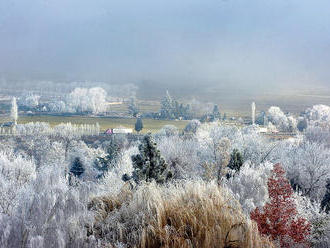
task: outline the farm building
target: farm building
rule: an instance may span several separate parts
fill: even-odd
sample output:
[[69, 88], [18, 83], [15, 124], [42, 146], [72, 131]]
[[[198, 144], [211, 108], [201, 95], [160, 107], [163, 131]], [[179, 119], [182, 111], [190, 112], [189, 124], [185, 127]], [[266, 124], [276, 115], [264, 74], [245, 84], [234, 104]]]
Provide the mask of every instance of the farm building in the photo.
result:
[[105, 134], [110, 134], [108, 135], [115, 134], [126, 134], [133, 133], [133, 130], [129, 128], [109, 128], [111, 129], [107, 129], [105, 132]]

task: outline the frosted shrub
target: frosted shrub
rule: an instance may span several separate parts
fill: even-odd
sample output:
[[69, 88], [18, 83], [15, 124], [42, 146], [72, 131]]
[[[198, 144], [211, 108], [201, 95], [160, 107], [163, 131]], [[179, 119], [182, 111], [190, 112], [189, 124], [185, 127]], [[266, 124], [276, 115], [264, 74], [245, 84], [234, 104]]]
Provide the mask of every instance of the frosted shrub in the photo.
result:
[[287, 172], [287, 176], [294, 188], [300, 190], [303, 194], [308, 196], [312, 199], [322, 199], [325, 192], [326, 179], [330, 177], [330, 150], [321, 145], [317, 143], [303, 142], [297, 145], [293, 144], [285, 147], [282, 147], [284, 152], [280, 157], [284, 167]]
[[67, 181], [64, 176], [62, 168], [54, 168], [48, 167], [40, 170], [37, 175], [36, 179], [27, 186], [19, 195], [19, 200], [14, 212], [8, 217], [0, 216], [8, 226], [2, 234], [0, 230], [0, 247], [37, 247], [42, 244], [42, 247], [88, 247], [87, 230], [85, 227], [91, 220], [90, 215], [87, 211], [87, 203], [89, 195], [93, 189], [89, 186], [81, 184], [79, 187], [72, 188], [68, 187]]
[[201, 156], [202, 149], [197, 141], [193, 139], [184, 139], [175, 135], [174, 137], [164, 137], [158, 141], [158, 147], [161, 153], [173, 171], [174, 178], [199, 178], [202, 174], [202, 166], [201, 168], [202, 160]]
[[273, 164], [267, 162], [257, 166], [252, 166], [248, 163], [246, 163], [241, 167], [240, 171], [231, 178], [226, 182], [226, 186], [232, 191], [235, 197], [240, 203], [242, 207], [245, 214], [249, 215], [249, 213], [257, 207], [261, 207], [265, 204], [268, 199], [267, 181], [271, 171], [273, 168]]
[[162, 137], [167, 136], [165, 137], [177, 136], [179, 133], [179, 131], [177, 127], [173, 125], [166, 125], [162, 127], [158, 133], [156, 133], [156, 139]]
[[298, 214], [308, 220], [311, 225], [311, 229], [310, 233], [309, 238], [310, 243], [315, 247], [325, 248], [330, 246], [330, 216], [324, 212], [320, 210], [320, 202], [316, 201], [312, 201], [307, 197], [303, 196], [299, 193], [295, 193], [294, 197], [297, 208]]
[[8, 214], [12, 214], [18, 203], [18, 199], [20, 192], [24, 191], [25, 187], [32, 181], [36, 178], [36, 165], [31, 160], [25, 159], [20, 156], [16, 157], [13, 153], [8, 153], [0, 152], [0, 213]]
[[117, 160], [115, 165], [106, 173], [105, 173], [104, 177], [100, 182], [103, 192], [109, 194], [117, 194], [120, 190], [124, 184], [124, 182], [121, 177], [125, 174], [131, 175], [133, 170], [132, 159], [131, 161], [131, 156], [136, 154], [139, 152], [138, 151], [137, 147], [132, 147], [127, 150], [123, 152], [119, 155], [119, 159]]

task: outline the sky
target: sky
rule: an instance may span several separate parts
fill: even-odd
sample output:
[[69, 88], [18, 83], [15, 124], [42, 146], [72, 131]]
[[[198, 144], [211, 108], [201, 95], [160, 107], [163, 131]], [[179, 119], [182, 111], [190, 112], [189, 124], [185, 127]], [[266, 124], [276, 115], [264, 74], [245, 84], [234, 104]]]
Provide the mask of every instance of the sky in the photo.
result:
[[196, 89], [203, 87], [220, 90], [230, 88], [241, 89], [246, 91], [294, 88], [298, 86], [311, 87], [320, 86], [330, 88], [330, 0], [324, 0], [138, 0], [0, 0], [0, 76], [8, 80], [93, 81], [120, 84], [134, 83], [154, 87], [174, 87]]

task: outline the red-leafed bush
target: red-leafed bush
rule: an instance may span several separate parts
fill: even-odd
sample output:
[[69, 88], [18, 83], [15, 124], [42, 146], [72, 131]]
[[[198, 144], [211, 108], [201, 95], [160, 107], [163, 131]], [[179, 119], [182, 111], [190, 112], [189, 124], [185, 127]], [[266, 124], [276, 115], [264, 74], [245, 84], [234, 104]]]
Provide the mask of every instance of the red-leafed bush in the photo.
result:
[[279, 243], [281, 247], [293, 247], [293, 244], [298, 244], [304, 247], [309, 247], [306, 237], [309, 235], [310, 225], [307, 220], [298, 216], [295, 203], [292, 197], [293, 191], [288, 181], [285, 177], [285, 172], [280, 164], [276, 164], [268, 181], [268, 187], [270, 202], [266, 203], [262, 209], [256, 208], [250, 215], [252, 220], [256, 221], [259, 229], [260, 233], [271, 236], [270, 237]]

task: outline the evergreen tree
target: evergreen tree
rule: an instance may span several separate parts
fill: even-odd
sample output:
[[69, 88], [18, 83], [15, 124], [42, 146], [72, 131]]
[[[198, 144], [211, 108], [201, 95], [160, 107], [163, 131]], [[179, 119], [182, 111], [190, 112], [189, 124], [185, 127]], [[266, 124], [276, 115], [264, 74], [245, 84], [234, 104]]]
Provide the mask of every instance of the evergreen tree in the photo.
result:
[[70, 170], [70, 174], [71, 172], [74, 176], [79, 177], [84, 173], [84, 170], [83, 165], [79, 157], [76, 157], [75, 160], [74, 160]]
[[238, 149], [234, 149], [231, 154], [230, 157], [230, 161], [228, 165], [229, 168], [238, 172], [243, 164], [243, 158], [241, 154]]
[[261, 112], [256, 119], [256, 124], [261, 125], [265, 125], [265, 123], [266, 113], [263, 111], [261, 111]]
[[221, 118], [219, 110], [218, 105], [214, 105], [213, 111], [212, 114], [212, 119], [215, 120], [220, 120], [220, 116]]
[[173, 114], [175, 119], [180, 119], [178, 118], [182, 116], [182, 104], [179, 104], [179, 102], [175, 100], [174, 103], [174, 110]]
[[138, 117], [140, 118], [137, 118], [135, 125], [135, 129], [138, 133], [139, 132], [143, 129], [143, 125], [142, 118]]
[[175, 118], [174, 114], [175, 110], [175, 103], [170, 95], [168, 91], [166, 91], [166, 96], [162, 99], [161, 103], [161, 107], [160, 114], [161, 118], [166, 119], [173, 119]]
[[135, 183], [139, 184], [144, 181], [145, 182], [150, 182], [154, 180], [158, 183], [164, 183], [172, 177], [172, 173], [168, 170], [168, 166], [164, 159], [161, 155], [158, 149], [156, 144], [153, 140], [150, 133], [144, 137], [143, 142], [139, 146], [139, 154], [131, 156], [134, 168], [133, 173], [131, 178], [127, 174], [123, 175], [123, 180], [126, 181], [133, 179]]
[[321, 202], [321, 209], [325, 211], [327, 213], [329, 213], [330, 211], [330, 179], [327, 180], [326, 188], [326, 192]]
[[301, 132], [302, 132], [307, 128], [308, 124], [305, 118], [304, 118], [300, 120], [299, 121], [297, 125], [298, 130]]
[[107, 155], [103, 157], [97, 157], [94, 163], [94, 167], [102, 173], [97, 177], [101, 177], [103, 176], [105, 172], [107, 172], [113, 163], [116, 159], [121, 149], [120, 147], [115, 140], [112, 140], [110, 145], [107, 148]]

